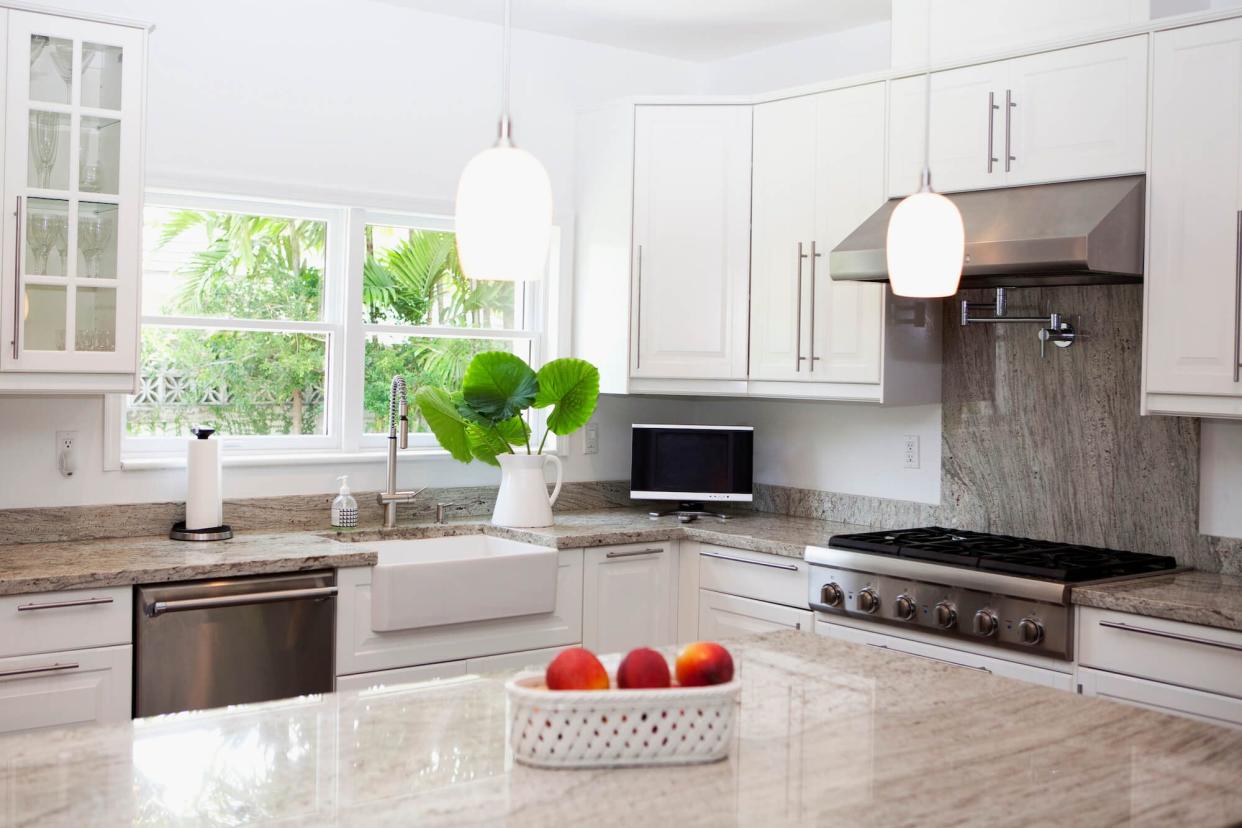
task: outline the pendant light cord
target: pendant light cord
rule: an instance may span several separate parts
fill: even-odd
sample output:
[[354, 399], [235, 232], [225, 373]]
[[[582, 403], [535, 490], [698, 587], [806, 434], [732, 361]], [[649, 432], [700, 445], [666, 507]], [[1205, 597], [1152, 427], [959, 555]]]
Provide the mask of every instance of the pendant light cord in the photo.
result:
[[924, 147], [925, 151], [924, 165], [921, 175], [921, 190], [931, 191], [930, 160], [930, 144], [931, 134], [930, 123], [932, 90], [931, 89], [931, 70], [932, 52], [931, 48], [932, 30], [932, 5], [931, 0], [926, 0], [927, 10], [927, 21], [925, 51], [925, 125]]
[[504, 0], [503, 32], [502, 47], [502, 79], [501, 118], [499, 128], [498, 144], [507, 145], [511, 144], [510, 91], [511, 37], [511, 0]]

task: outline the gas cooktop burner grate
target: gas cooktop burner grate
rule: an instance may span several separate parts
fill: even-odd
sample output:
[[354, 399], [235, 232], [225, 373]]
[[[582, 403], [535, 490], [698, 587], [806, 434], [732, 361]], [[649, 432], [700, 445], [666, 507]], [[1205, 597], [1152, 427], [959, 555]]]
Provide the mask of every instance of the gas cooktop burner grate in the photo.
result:
[[1149, 573], [1174, 568], [1177, 564], [1172, 557], [1146, 554], [938, 527], [926, 527], [906, 530], [872, 532], [832, 536], [829, 544], [833, 547], [991, 571], [999, 573], [1071, 583]]

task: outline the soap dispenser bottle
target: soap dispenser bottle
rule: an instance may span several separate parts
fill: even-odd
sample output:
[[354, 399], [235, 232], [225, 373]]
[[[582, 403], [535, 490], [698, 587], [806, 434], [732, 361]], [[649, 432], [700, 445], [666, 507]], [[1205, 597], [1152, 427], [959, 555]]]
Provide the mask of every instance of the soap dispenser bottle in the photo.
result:
[[351, 495], [351, 490], [348, 484], [348, 475], [337, 477], [341, 482], [340, 490], [331, 507], [331, 524], [333, 528], [342, 529], [352, 529], [357, 527], [358, 519], [358, 507], [356, 499]]

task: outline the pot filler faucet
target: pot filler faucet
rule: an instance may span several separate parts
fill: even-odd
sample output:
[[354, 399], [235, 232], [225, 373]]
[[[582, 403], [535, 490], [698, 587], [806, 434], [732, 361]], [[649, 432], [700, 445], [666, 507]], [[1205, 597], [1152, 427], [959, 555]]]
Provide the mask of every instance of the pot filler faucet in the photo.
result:
[[400, 492], [396, 491], [397, 461], [397, 449], [408, 449], [408, 406], [406, 381], [403, 376], [398, 375], [393, 377], [390, 389], [390, 411], [387, 458], [386, 490], [377, 495], [377, 502], [384, 507], [383, 528], [395, 528], [398, 503], [413, 501], [423, 489]]
[[[997, 288], [995, 303], [972, 303], [964, 299], [961, 302], [960, 322], [962, 326], [985, 323], [1039, 323], [1044, 326], [1038, 332], [1041, 359], [1045, 358], [1047, 342], [1052, 342], [1059, 348], [1069, 348], [1080, 336], [1071, 324], [1061, 314], [1054, 312], [1046, 316], [1008, 316], [1005, 288]], [[972, 317], [971, 312], [976, 310], [993, 310], [994, 315], [990, 317]]]

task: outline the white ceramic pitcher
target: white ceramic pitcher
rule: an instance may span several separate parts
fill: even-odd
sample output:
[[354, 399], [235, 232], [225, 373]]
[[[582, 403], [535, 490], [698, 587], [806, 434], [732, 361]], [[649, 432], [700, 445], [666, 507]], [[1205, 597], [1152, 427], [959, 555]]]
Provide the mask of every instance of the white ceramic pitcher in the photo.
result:
[[[510, 527], [544, 527], [553, 525], [553, 514], [551, 508], [558, 496], [562, 486], [563, 468], [559, 457], [549, 454], [543, 455], [505, 454], [498, 455], [502, 473], [500, 487], [494, 510], [492, 524]], [[556, 466], [556, 479], [552, 494], [548, 494], [544, 471], [545, 461], [550, 461]]]

